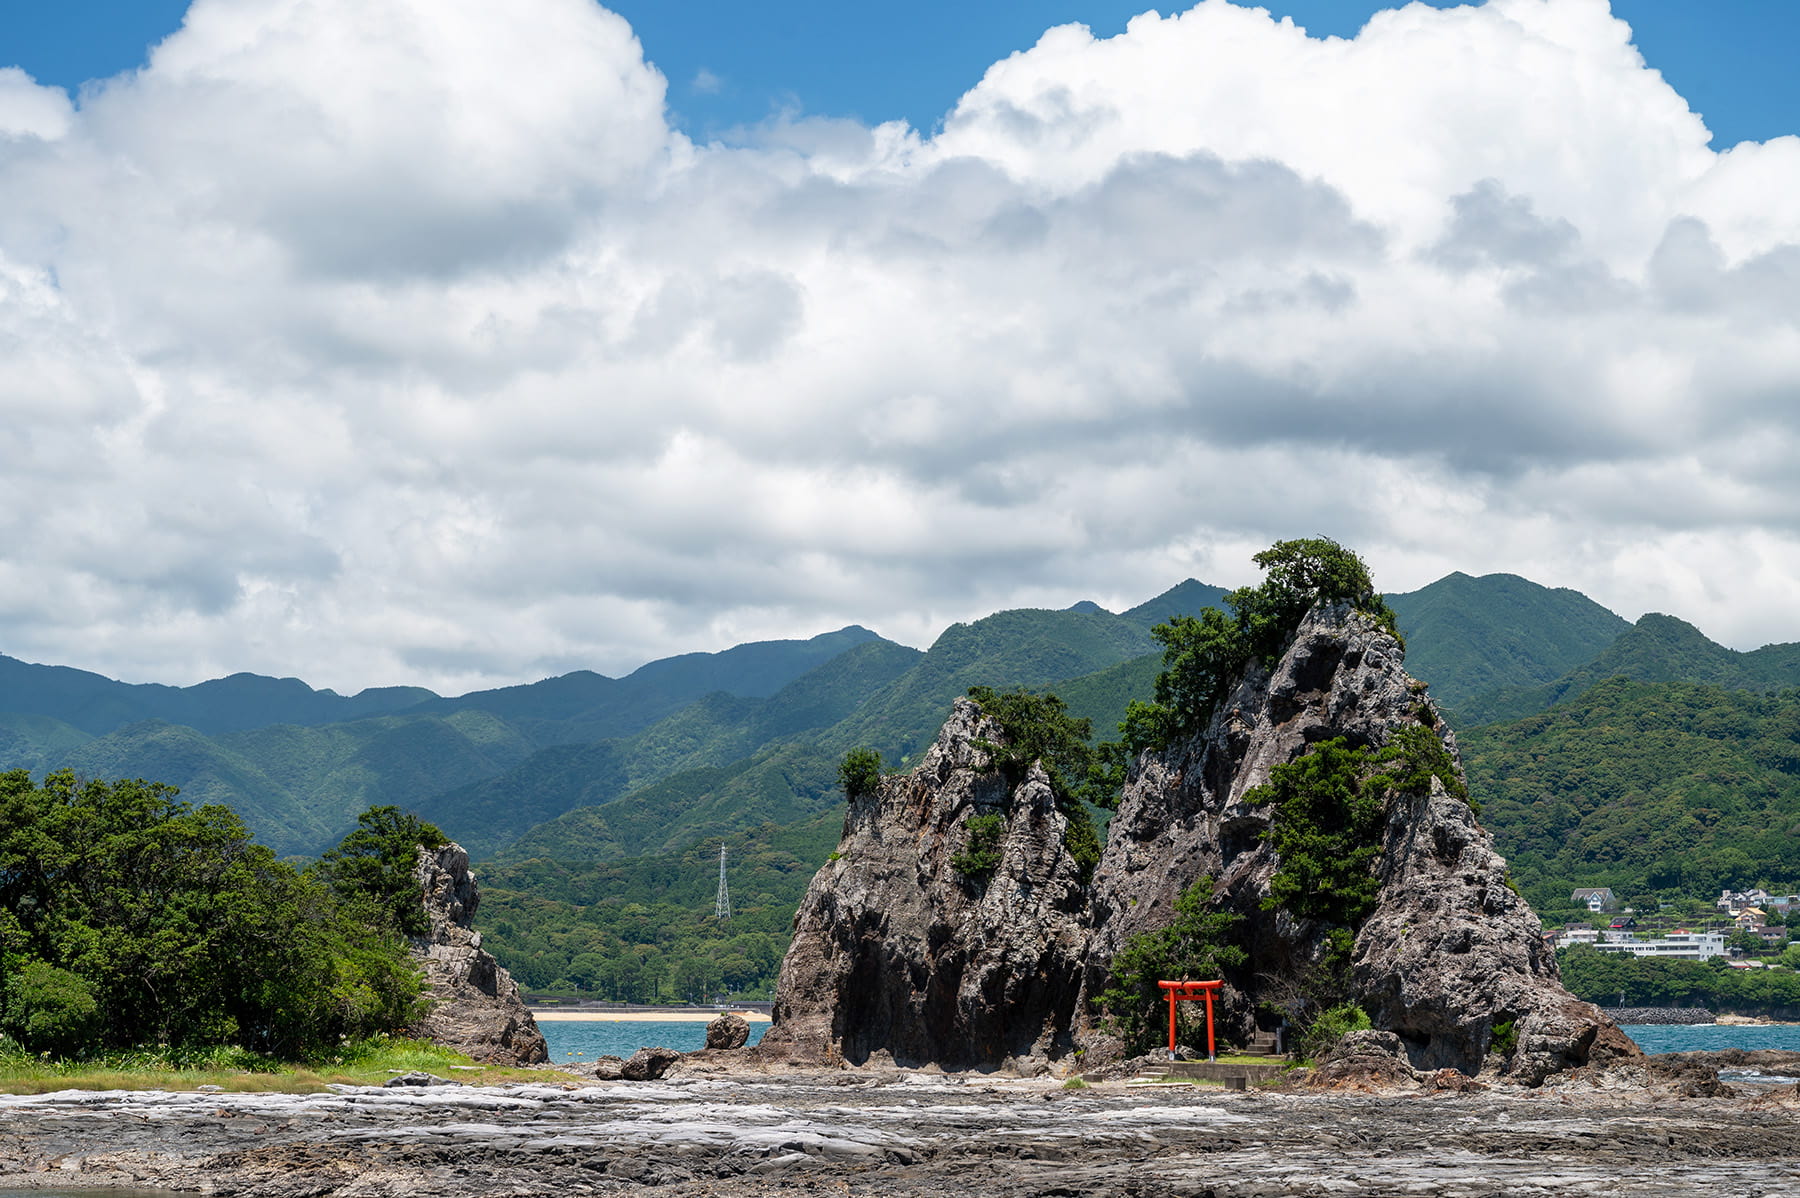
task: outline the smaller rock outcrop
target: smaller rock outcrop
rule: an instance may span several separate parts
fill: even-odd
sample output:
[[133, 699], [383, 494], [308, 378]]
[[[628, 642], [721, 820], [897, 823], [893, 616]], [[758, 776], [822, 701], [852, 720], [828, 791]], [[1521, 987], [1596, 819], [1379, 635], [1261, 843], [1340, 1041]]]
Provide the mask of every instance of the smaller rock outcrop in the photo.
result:
[[748, 1041], [750, 1028], [747, 1020], [734, 1013], [727, 1012], [720, 1015], [707, 1024], [705, 1048], [710, 1049], [722, 1049], [726, 1050], [742, 1048]]
[[488, 1064], [511, 1065], [541, 1063], [548, 1059], [547, 1045], [510, 974], [481, 946], [481, 936], [471, 925], [480, 897], [465, 849], [452, 842], [436, 850], [420, 848], [414, 875], [421, 888], [423, 905], [430, 919], [430, 932], [413, 940], [412, 952], [424, 972], [429, 1007], [413, 1032]]
[[[814, 879], [797, 913], [794, 938], [781, 970], [771, 1026], [757, 1049], [767, 1059], [860, 1064], [883, 1057], [901, 1066], [932, 1064], [954, 1069], [1035, 1068], [1073, 1049], [1068, 1037], [1088, 939], [1086, 884], [1065, 842], [1067, 824], [1043, 770], [1035, 765], [1015, 780], [994, 765], [991, 747], [1006, 740], [1002, 727], [970, 699], [960, 699], [918, 768], [882, 779], [872, 792], [851, 798], [839, 850]], [[986, 866], [965, 872], [974, 838], [979, 816], [990, 830]]]

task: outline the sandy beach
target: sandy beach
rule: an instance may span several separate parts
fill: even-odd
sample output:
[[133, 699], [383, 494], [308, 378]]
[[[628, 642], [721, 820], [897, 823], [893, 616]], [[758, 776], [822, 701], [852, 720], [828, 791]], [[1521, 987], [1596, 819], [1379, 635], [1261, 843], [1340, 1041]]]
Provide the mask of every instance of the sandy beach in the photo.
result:
[[[546, 1009], [532, 1008], [532, 1014], [537, 1021], [686, 1022], [710, 1022], [724, 1012], [680, 1009], [665, 1011], [619, 1011], [599, 1009], [589, 1010], [550, 1008]], [[747, 1022], [769, 1022], [769, 1015], [753, 1011], [736, 1011]]]

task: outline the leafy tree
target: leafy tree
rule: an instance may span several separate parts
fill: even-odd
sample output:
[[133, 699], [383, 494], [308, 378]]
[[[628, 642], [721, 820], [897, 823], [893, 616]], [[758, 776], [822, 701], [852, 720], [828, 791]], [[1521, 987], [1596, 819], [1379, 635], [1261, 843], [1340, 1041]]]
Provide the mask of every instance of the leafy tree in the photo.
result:
[[72, 1053], [155, 1044], [182, 1046], [233, 1044], [269, 1054], [294, 1055], [407, 1022], [419, 990], [419, 977], [400, 943], [349, 916], [328, 890], [251, 842], [239, 819], [222, 806], [187, 807], [172, 788], [142, 781], [82, 782], [69, 772], [52, 773], [37, 787], [23, 770], [0, 776], [0, 1025], [35, 1052]]
[[358, 827], [322, 857], [315, 870], [338, 897], [374, 926], [408, 936], [424, 936], [430, 929], [416, 875], [419, 848], [435, 849], [449, 842], [440, 829], [393, 805], [370, 807], [358, 817]]
[[1001, 862], [1006, 823], [1003, 815], [996, 813], [969, 816], [965, 823], [968, 840], [966, 847], [961, 851], [952, 855], [950, 862], [953, 869], [969, 878], [982, 878], [992, 873]]
[[968, 693], [985, 714], [1000, 724], [1004, 736], [999, 743], [981, 742], [1012, 787], [1018, 785], [1034, 762], [1043, 768], [1058, 807], [1065, 819], [1064, 841], [1085, 879], [1097, 865], [1101, 851], [1098, 832], [1083, 802], [1095, 774], [1096, 756], [1089, 742], [1093, 731], [1088, 720], [1070, 715], [1061, 699], [1053, 694], [1036, 694], [1020, 689], [1000, 693], [987, 686], [973, 686]]
[[1155, 702], [1133, 701], [1120, 727], [1121, 741], [1101, 747], [1100, 760], [1114, 788], [1123, 781], [1124, 766], [1144, 750], [1165, 748], [1179, 737], [1198, 733], [1252, 662], [1275, 663], [1306, 613], [1316, 604], [1344, 602], [1373, 617], [1389, 632], [1399, 637], [1393, 611], [1375, 590], [1367, 568], [1358, 555], [1328, 537], [1279, 541], [1252, 559], [1267, 572], [1261, 585], [1237, 589], [1225, 595], [1232, 615], [1208, 606], [1197, 616], [1178, 615], [1150, 630], [1164, 649], [1164, 668], [1155, 681]]
[[1109, 984], [1097, 999], [1114, 1031], [1126, 1042], [1127, 1052], [1134, 1055], [1149, 1051], [1159, 1041], [1165, 1010], [1159, 980], [1210, 980], [1241, 968], [1247, 963], [1247, 953], [1237, 941], [1242, 918], [1232, 913], [1207, 909], [1213, 895], [1213, 880], [1204, 876], [1186, 888], [1176, 900], [1174, 918], [1166, 927], [1137, 934], [1129, 938], [1109, 966]]
[[1322, 742], [1294, 761], [1272, 768], [1268, 782], [1245, 793], [1245, 803], [1271, 807], [1270, 823], [1263, 836], [1279, 859], [1263, 905], [1324, 924], [1326, 948], [1320, 971], [1303, 981], [1303, 1005], [1319, 1010], [1349, 998], [1349, 961], [1354, 938], [1375, 907], [1380, 886], [1373, 870], [1384, 840], [1387, 808], [1391, 795], [1427, 791], [1435, 778], [1452, 794], [1468, 799], [1437, 733], [1415, 725], [1401, 730], [1379, 751], [1350, 746], [1342, 737]]
[[1379, 887], [1371, 869], [1381, 849], [1386, 789], [1370, 779], [1373, 755], [1339, 738], [1320, 743], [1298, 760], [1272, 768], [1269, 782], [1246, 793], [1246, 803], [1272, 805], [1273, 811], [1264, 838], [1275, 850], [1280, 864], [1271, 879], [1265, 908], [1287, 910], [1298, 918], [1318, 920], [1355, 931], [1373, 909]]
[[853, 800], [874, 794], [880, 782], [883, 762], [879, 751], [867, 747], [850, 749], [844, 756], [838, 768], [838, 779], [847, 797]]

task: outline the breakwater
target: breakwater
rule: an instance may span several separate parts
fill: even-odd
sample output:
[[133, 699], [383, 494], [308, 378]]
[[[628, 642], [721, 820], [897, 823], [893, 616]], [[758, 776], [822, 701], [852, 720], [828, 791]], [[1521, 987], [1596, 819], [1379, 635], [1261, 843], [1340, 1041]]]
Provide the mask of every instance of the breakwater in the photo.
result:
[[1704, 1008], [1629, 1007], [1625, 1008], [1601, 1007], [1602, 1013], [1619, 1025], [1687, 1025], [1712, 1024], [1715, 1020], [1714, 1012]]

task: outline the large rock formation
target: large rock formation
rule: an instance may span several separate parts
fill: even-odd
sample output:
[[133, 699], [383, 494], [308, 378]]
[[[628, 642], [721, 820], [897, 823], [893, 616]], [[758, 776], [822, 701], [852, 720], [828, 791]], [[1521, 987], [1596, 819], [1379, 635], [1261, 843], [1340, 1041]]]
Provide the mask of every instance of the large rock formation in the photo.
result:
[[511, 977], [481, 945], [481, 935], [471, 927], [480, 897], [465, 849], [452, 842], [436, 850], [420, 848], [415, 873], [431, 923], [428, 934], [413, 941], [413, 954], [424, 972], [429, 1008], [413, 1032], [485, 1063], [508, 1065], [539, 1063], [548, 1060], [547, 1046]]
[[[900, 1065], [938, 1064], [950, 1068], [989, 1067], [1061, 1055], [1072, 1047], [1071, 1025], [1089, 934], [1085, 885], [1063, 842], [1066, 823], [1041, 770], [1035, 768], [1011, 787], [981, 745], [999, 740], [1002, 730], [970, 700], [960, 698], [934, 744], [916, 770], [884, 778], [873, 793], [851, 798], [839, 853], [816, 876], [796, 915], [796, 932], [780, 974], [772, 1025], [760, 1044], [761, 1055], [813, 1061], [889, 1059]], [[951, 859], [970, 848], [970, 818], [998, 814], [1007, 820], [996, 867], [986, 877], [964, 875]]]
[[[1265, 837], [1272, 809], [1245, 801], [1279, 767], [1329, 739], [1378, 750], [1406, 728], [1432, 728], [1459, 778], [1455, 743], [1420, 684], [1406, 675], [1400, 643], [1366, 616], [1339, 605], [1310, 612], [1273, 669], [1253, 665], [1201, 734], [1137, 762], [1113, 819], [1100, 865], [1086, 884], [1062, 842], [1064, 822], [1040, 772], [1009, 788], [982, 747], [1003, 733], [962, 699], [921, 766], [851, 803], [839, 854], [815, 879], [798, 913], [764, 1053], [858, 1062], [887, 1053], [898, 1063], [955, 1067], [1032, 1066], [1083, 1047], [1091, 1061], [1117, 1049], [1091, 1009], [1115, 955], [1133, 934], [1169, 924], [1177, 896], [1202, 876], [1214, 879], [1213, 907], [1238, 914], [1250, 965], [1229, 977], [1223, 1013], [1227, 1034], [1242, 1037], [1293, 999], [1326, 958], [1328, 926], [1265, 906], [1280, 859]], [[1351, 978], [1374, 1022], [1419, 1070], [1497, 1068], [1523, 1081], [1637, 1051], [1598, 1011], [1563, 990], [1536, 918], [1506, 882], [1505, 867], [1466, 802], [1432, 778], [1430, 786], [1388, 796], [1375, 907], [1356, 935]], [[1001, 865], [984, 885], [961, 875], [949, 859], [968, 845], [967, 819], [984, 811], [1008, 816]]]

